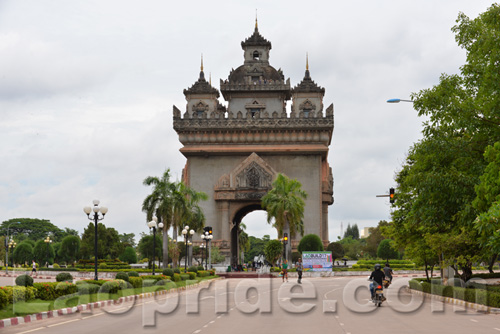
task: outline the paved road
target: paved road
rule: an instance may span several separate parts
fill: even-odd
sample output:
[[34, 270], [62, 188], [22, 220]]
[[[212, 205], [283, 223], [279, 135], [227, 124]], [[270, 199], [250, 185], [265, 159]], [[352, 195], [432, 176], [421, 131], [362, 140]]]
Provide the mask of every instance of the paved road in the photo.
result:
[[458, 312], [455, 306], [435, 301], [425, 300], [418, 296], [399, 291], [397, 287], [405, 285], [408, 279], [403, 278], [395, 279], [393, 285], [387, 292], [387, 302], [377, 309], [370, 301], [366, 278], [335, 277], [331, 278], [315, 278], [304, 280], [304, 284], [283, 283], [278, 279], [264, 279], [260, 280], [242, 279], [221, 280], [211, 283], [209, 287], [160, 297], [156, 301], [152, 298], [96, 310], [92, 313], [77, 314], [10, 327], [3, 329], [1, 333], [48, 333], [52, 334], [83, 333], [183, 333], [206, 334], [235, 333], [239, 334], [296, 333], [365, 333], [369, 331], [388, 333], [500, 333], [500, 315], [481, 314], [474, 311]]

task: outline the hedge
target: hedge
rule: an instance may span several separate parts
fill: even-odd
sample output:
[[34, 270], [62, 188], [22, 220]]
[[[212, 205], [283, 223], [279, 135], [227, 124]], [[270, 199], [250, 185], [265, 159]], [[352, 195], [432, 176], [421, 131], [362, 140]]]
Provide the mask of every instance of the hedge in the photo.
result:
[[410, 288], [416, 290], [445, 297], [449, 297], [462, 300], [473, 303], [475, 303], [497, 308], [500, 308], [500, 293], [495, 291], [491, 291], [472, 286], [467, 288], [448, 286], [450, 285], [442, 285], [436, 279], [431, 283], [413, 279], [408, 282], [410, 287]]
[[181, 281], [182, 280], [184, 281], [190, 279], [191, 275], [190, 277], [190, 273], [186, 273], [184, 274], [180, 274]]
[[0, 287], [7, 295], [7, 296], [9, 303], [14, 303], [20, 301], [27, 301], [35, 299], [36, 295], [36, 288], [30, 286], [26, 287], [18, 286], [7, 286], [3, 287]]
[[36, 288], [36, 298], [39, 298], [43, 300], [53, 300], [65, 295], [73, 294], [78, 292], [78, 288], [76, 284], [69, 283], [65, 282], [48, 282], [46, 283], [34, 283], [34, 288]]
[[4, 308], [9, 304], [9, 300], [7, 292], [2, 288], [4, 287], [0, 287], [0, 310]]

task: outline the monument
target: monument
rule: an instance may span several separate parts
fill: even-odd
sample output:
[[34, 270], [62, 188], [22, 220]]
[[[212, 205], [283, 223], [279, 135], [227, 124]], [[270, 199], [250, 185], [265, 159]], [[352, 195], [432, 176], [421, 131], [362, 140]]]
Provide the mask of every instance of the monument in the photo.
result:
[[[244, 216], [255, 210], [262, 210], [260, 199], [272, 187], [272, 182], [278, 173], [297, 179], [308, 194], [305, 207], [304, 228], [305, 234], [315, 233], [322, 239], [324, 244], [328, 245], [328, 206], [333, 204], [333, 175], [327, 159], [334, 127], [333, 104], [325, 109], [323, 103], [325, 89], [317, 85], [311, 78], [307, 57], [304, 79], [293, 88], [281, 69], [277, 70], [269, 63], [271, 43], [260, 34], [256, 20], [254, 33], [241, 44], [244, 54], [244, 64], [230, 72], [228, 78], [220, 81], [220, 94], [205, 78], [202, 62], [199, 78], [190, 88], [183, 90], [187, 101], [186, 110], [182, 113], [177, 107], [173, 106], [173, 126], [183, 146], [180, 150], [187, 160], [182, 177], [185, 183], [196, 190], [207, 193], [210, 200], [200, 203], [206, 217], [206, 224], [213, 227], [213, 245], [218, 246], [223, 254], [230, 256], [233, 264], [237, 264], [238, 244], [238, 226]], [[293, 250], [298, 245], [300, 235], [291, 240]], [[218, 102], [221, 93], [227, 105]], [[287, 112], [287, 103], [291, 99], [291, 110]]]

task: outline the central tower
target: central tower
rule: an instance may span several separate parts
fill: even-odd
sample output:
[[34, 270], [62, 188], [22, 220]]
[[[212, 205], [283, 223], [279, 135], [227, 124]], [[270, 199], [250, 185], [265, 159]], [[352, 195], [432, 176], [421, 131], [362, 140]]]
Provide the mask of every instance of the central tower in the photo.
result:
[[[241, 43], [244, 53], [244, 64], [229, 73], [228, 79], [220, 80], [220, 91], [228, 107], [219, 102], [219, 91], [206, 81], [202, 65], [198, 80], [184, 92], [187, 102], [186, 109], [182, 116], [178, 107], [173, 107], [174, 127], [183, 146], [180, 151], [187, 159], [183, 174], [183, 181], [196, 190], [209, 194], [209, 200], [201, 204], [207, 220], [207, 225], [213, 226], [214, 244], [220, 248], [221, 252], [231, 258], [233, 264], [238, 263], [238, 226], [244, 216], [253, 210], [261, 210], [260, 199], [270, 188], [278, 172], [302, 182], [302, 189], [308, 193], [305, 209], [304, 226], [305, 234], [316, 233], [326, 245], [328, 241], [328, 206], [333, 203], [333, 177], [327, 159], [333, 132], [333, 103], [324, 111], [323, 100], [325, 89], [317, 85], [311, 78], [307, 60], [304, 79], [293, 88], [280, 69], [276, 70], [269, 62], [271, 43], [259, 34], [257, 22], [253, 34]], [[296, 236], [290, 243], [295, 249], [301, 236]], [[287, 114], [286, 105], [291, 99], [291, 110]]]

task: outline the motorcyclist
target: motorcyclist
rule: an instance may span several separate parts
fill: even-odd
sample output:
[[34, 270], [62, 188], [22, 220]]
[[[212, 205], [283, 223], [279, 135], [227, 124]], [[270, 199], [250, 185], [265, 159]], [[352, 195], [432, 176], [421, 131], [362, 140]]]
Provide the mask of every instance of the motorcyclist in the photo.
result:
[[371, 281], [370, 285], [370, 289], [372, 300], [375, 298], [375, 284], [379, 285], [383, 285], [383, 281], [385, 277], [384, 273], [381, 269], [381, 265], [379, 264], [375, 264], [374, 269], [369, 278], [370, 282]]
[[383, 269], [385, 275], [388, 280], [392, 283], [392, 278], [393, 271], [388, 262], [385, 265], [385, 267]]

